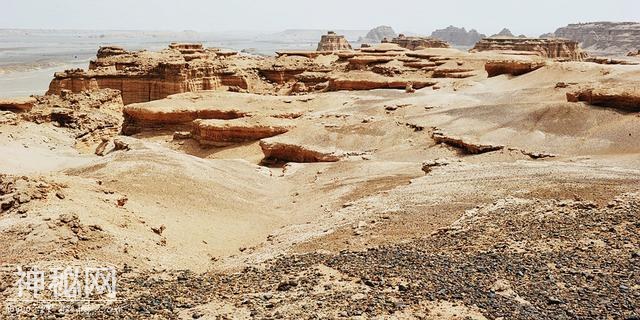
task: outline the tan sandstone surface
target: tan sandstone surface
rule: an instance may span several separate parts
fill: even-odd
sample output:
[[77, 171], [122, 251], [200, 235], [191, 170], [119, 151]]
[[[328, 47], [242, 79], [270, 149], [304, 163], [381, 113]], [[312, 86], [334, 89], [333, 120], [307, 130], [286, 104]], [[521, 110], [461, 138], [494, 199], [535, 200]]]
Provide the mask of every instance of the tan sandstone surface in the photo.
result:
[[[0, 239], [3, 265], [36, 265], [47, 262], [88, 264], [108, 263], [118, 268], [118, 301], [96, 308], [103, 319], [329, 318], [452, 319], [542, 319], [597, 318], [604, 314], [623, 319], [637, 315], [640, 277], [640, 151], [638, 101], [640, 66], [600, 64], [581, 61], [578, 51], [562, 56], [542, 52], [540, 44], [499, 51], [465, 52], [449, 48], [410, 49], [387, 43], [356, 50], [332, 52], [284, 52], [265, 58], [227, 53], [193, 44], [174, 44], [163, 52], [130, 52], [117, 47], [101, 48], [90, 70], [57, 73], [48, 96], [36, 96], [32, 109], [3, 108], [0, 117]], [[15, 294], [11, 286], [1, 286], [2, 318], [16, 317], [4, 306]], [[79, 312], [59, 316], [80, 319], [91, 315]], [[8, 284], [15, 276], [8, 271], [0, 275]], [[106, 307], [119, 308], [119, 314], [106, 314]], [[46, 316], [57, 317], [57, 310], [48, 310]], [[79, 311], [93, 306], [80, 303]]]

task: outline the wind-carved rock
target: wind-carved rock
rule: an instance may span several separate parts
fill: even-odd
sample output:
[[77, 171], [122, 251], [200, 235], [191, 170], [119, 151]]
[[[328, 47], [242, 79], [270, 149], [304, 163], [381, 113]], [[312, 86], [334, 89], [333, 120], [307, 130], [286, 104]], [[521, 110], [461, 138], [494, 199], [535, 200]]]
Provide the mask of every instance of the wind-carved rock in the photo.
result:
[[224, 146], [251, 141], [254, 141], [285, 133], [294, 127], [291, 120], [271, 117], [245, 117], [232, 120], [200, 119], [193, 121], [192, 136], [202, 144], [218, 146]]
[[[259, 77], [257, 71], [253, 73], [238, 69], [233, 62], [225, 57], [237, 54], [233, 52], [225, 52], [215, 49], [205, 49], [199, 44], [174, 44], [160, 52], [150, 52], [144, 51], [130, 52], [118, 47], [103, 47], [98, 50], [97, 58], [90, 62], [89, 70], [76, 69], [56, 73], [49, 87], [47, 94], [59, 94], [64, 90], [70, 90], [74, 92], [106, 88], [121, 90], [124, 104], [150, 101], [164, 98], [172, 94], [202, 90], [210, 90], [222, 88], [236, 87], [247, 90], [250, 82]], [[248, 56], [237, 59], [253, 59]]]
[[502, 59], [494, 60], [490, 60], [485, 63], [485, 69], [487, 72], [489, 77], [492, 77], [503, 74], [507, 74], [515, 76], [525, 74], [538, 69], [542, 67], [546, 64], [544, 61], [536, 59], [527, 59], [524, 57], [519, 59], [511, 58]]
[[327, 34], [322, 36], [320, 41], [318, 44], [317, 51], [333, 51], [348, 50], [352, 50], [351, 46], [344, 36], [339, 35], [332, 31], [329, 31]]
[[516, 38], [509, 37], [482, 38], [469, 52], [493, 51], [497, 51], [508, 54], [527, 55], [537, 55], [546, 58], [553, 58], [580, 61], [586, 58], [587, 54], [581, 50], [579, 44], [575, 41], [563, 39]]
[[566, 93], [567, 101], [572, 102], [577, 102], [582, 101], [592, 105], [615, 108], [620, 109], [625, 111], [640, 112], [640, 83], [632, 81], [587, 85], [575, 91]]
[[499, 145], [473, 142], [466, 140], [462, 137], [452, 136], [440, 131], [435, 131], [432, 133], [432, 137], [436, 143], [440, 144], [444, 144], [460, 149], [463, 153], [468, 154], [479, 154], [496, 151], [503, 149], [504, 147], [503, 145]]
[[27, 111], [31, 110], [36, 102], [36, 99], [32, 97], [17, 97], [19, 98], [0, 99], [0, 110], [19, 111]]
[[[296, 95], [305, 93], [345, 90], [395, 89], [405, 90], [409, 82], [415, 90], [437, 84], [437, 78], [467, 78], [478, 74], [481, 64], [463, 65], [447, 55], [456, 51], [438, 50], [431, 52], [419, 51], [425, 47], [446, 48], [447, 44], [437, 39], [413, 37], [399, 37], [393, 40], [398, 43], [381, 43], [357, 50], [337, 50], [341, 48], [351, 48], [343, 37], [330, 33], [325, 39], [331, 39], [320, 45], [322, 51], [280, 51], [276, 57], [264, 57], [239, 54], [206, 47], [196, 43], [173, 43], [160, 52], [142, 51], [127, 51], [122, 48], [112, 46], [100, 48], [96, 59], [90, 62], [89, 70], [75, 69], [55, 74], [47, 93], [51, 95], [61, 94], [67, 91], [75, 93], [99, 89], [114, 89], [120, 91], [124, 105], [160, 100], [175, 94], [212, 90], [275, 95]], [[124, 130], [137, 130], [135, 125]], [[142, 115], [139, 120], [147, 121]]]
[[411, 50], [417, 50], [429, 48], [449, 48], [449, 46], [446, 42], [439, 39], [428, 37], [418, 37], [410, 36], [408, 37], [403, 34], [398, 35], [400, 36], [394, 38], [390, 40], [383, 41], [383, 43], [387, 43], [387, 42], [396, 44], [404, 48]]
[[342, 155], [334, 150], [328, 150], [315, 149], [311, 147], [298, 144], [280, 142], [267, 139], [260, 140], [260, 147], [261, 147], [265, 157], [265, 161], [271, 161], [298, 162], [302, 163], [309, 162], [334, 162], [339, 161]]

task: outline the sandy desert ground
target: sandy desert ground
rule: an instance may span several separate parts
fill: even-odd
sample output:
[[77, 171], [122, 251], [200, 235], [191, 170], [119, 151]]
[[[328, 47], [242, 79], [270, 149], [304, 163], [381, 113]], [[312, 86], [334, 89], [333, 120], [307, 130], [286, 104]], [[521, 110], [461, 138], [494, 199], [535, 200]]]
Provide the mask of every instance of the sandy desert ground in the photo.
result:
[[[113, 319], [129, 318], [174, 319], [277, 318], [304, 319], [358, 318], [393, 319], [637, 319], [640, 315], [640, 117], [636, 111], [567, 101], [567, 93], [595, 83], [612, 88], [633, 87], [638, 102], [640, 65], [614, 65], [546, 60], [545, 66], [522, 75], [488, 77], [483, 64], [498, 55], [493, 53], [468, 53], [452, 49], [424, 49], [424, 53], [446, 54], [477, 72], [469, 78], [439, 78], [437, 86], [410, 92], [392, 89], [322, 92], [285, 96], [221, 91], [200, 91], [124, 106], [117, 92], [67, 93], [67, 97], [43, 96], [30, 112], [4, 112], [0, 118], [0, 236], [2, 265], [43, 266], [54, 264], [109, 264], [118, 268], [118, 300], [109, 304], [72, 303], [73, 313], [65, 313], [55, 304], [42, 317]], [[129, 114], [155, 112], [147, 119], [182, 110], [247, 113], [252, 119], [204, 120], [201, 130], [220, 125], [282, 127], [286, 133], [245, 142], [214, 145], [179, 135], [184, 129], [170, 126], [122, 135], [123, 109]], [[0, 291], [3, 318], [36, 316], [34, 312], [11, 313], [13, 273], [5, 270]], [[83, 114], [70, 125], [40, 116], [66, 104]]]

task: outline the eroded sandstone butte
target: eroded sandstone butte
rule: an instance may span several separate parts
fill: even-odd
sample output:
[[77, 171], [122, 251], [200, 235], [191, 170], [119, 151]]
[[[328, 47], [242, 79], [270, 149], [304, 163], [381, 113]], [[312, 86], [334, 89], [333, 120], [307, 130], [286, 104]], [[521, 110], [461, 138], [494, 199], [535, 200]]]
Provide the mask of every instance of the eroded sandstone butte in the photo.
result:
[[333, 51], [348, 50], [352, 50], [351, 46], [344, 36], [339, 35], [332, 31], [329, 31], [326, 35], [322, 35], [321, 39], [317, 47], [317, 51]]
[[527, 38], [503, 37], [492, 37], [483, 39], [476, 44], [470, 52], [494, 51], [511, 54], [532, 55], [537, 55], [546, 58], [553, 58], [580, 61], [588, 56], [581, 49], [577, 41], [561, 39]]
[[390, 40], [388, 38], [385, 42], [393, 43], [410, 50], [416, 50], [428, 48], [449, 48], [449, 46], [446, 42], [439, 39], [429, 37], [425, 37], [405, 36], [403, 33], [398, 36]]
[[232, 59], [227, 57], [236, 56], [236, 52], [227, 52], [216, 49], [206, 49], [198, 44], [172, 44], [169, 48], [158, 52], [141, 51], [131, 52], [118, 47], [103, 47], [98, 50], [97, 58], [90, 62], [88, 70], [77, 69], [56, 73], [49, 87], [48, 94], [57, 94], [66, 89], [75, 92], [103, 88], [107, 88], [120, 90], [125, 104], [161, 99], [176, 93], [203, 90], [211, 90], [223, 88], [234, 88], [238, 90], [245, 90], [249, 88], [252, 79], [258, 79], [259, 75], [256, 70], [242, 68], [242, 64], [249, 63], [257, 58], [250, 56], [237, 56]]

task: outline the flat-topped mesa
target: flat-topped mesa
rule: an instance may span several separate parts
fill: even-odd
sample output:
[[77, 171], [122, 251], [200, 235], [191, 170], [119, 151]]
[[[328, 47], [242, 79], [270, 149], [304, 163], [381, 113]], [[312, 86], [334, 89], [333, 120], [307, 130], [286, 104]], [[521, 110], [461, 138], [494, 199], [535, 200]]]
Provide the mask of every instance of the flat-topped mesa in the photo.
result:
[[321, 39], [319, 43], [316, 51], [335, 51], [348, 50], [352, 50], [352, 46], [350, 44], [343, 35], [339, 35], [332, 31], [329, 31], [326, 35], [322, 35]]
[[[91, 61], [88, 70], [79, 69], [56, 73], [50, 84], [47, 94], [59, 94], [64, 90], [70, 90], [74, 92], [106, 88], [120, 90], [125, 104], [155, 100], [164, 98], [172, 94], [202, 90], [210, 90], [232, 88], [247, 89], [250, 81], [259, 77], [257, 72], [236, 66], [235, 60], [227, 59], [227, 54], [211, 49], [206, 49], [200, 44], [182, 44], [172, 43], [169, 48], [159, 52], [142, 51], [130, 52], [118, 47], [103, 47], [98, 50], [97, 58]], [[245, 60], [258, 59], [249, 57], [238, 57]]]
[[98, 49], [97, 56], [98, 59], [106, 58], [108, 57], [121, 55], [128, 54], [129, 52], [123, 48], [118, 46], [103, 46]]
[[508, 54], [525, 55], [537, 55], [546, 58], [562, 59], [580, 61], [586, 58], [587, 54], [581, 50], [578, 42], [564, 39], [548, 38], [549, 39], [541, 38], [492, 37], [483, 39], [477, 43], [469, 52], [493, 51], [497, 51]]
[[176, 42], [169, 44], [169, 48], [174, 49], [180, 51], [180, 53], [184, 55], [185, 54], [204, 53], [205, 49], [202, 44], [198, 43], [174, 43]]
[[382, 43], [393, 43], [410, 50], [417, 50], [429, 48], [449, 48], [449, 44], [439, 39], [428, 37], [408, 37], [403, 34], [398, 35], [400, 36], [394, 38], [390, 40], [386, 39], [383, 39]]

